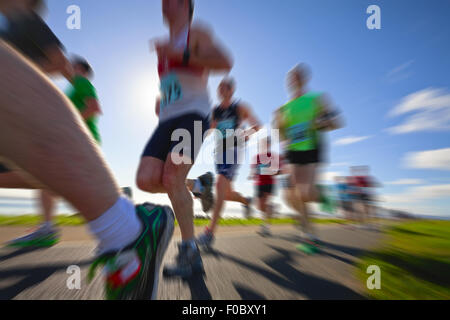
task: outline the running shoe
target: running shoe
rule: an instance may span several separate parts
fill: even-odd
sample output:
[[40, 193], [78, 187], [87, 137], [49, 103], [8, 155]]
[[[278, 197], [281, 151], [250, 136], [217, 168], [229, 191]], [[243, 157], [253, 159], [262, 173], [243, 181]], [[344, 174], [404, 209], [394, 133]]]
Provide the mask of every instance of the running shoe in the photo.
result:
[[38, 248], [47, 248], [51, 247], [55, 245], [59, 242], [60, 238], [60, 233], [55, 227], [46, 225], [44, 224], [37, 229], [33, 232], [23, 237], [15, 239], [6, 245], [10, 247], [23, 248], [33, 247]]
[[301, 251], [309, 255], [313, 255], [321, 252], [322, 248], [322, 244], [320, 240], [316, 239], [305, 239], [302, 243], [297, 246], [297, 250]]
[[250, 197], [247, 198], [248, 204], [249, 205], [243, 205], [244, 211], [244, 215], [246, 219], [250, 219], [251, 217], [252, 211], [251, 206], [252, 202], [252, 198]]
[[204, 275], [205, 273], [203, 264], [199, 249], [196, 243], [192, 246], [186, 243], [181, 243], [183, 244], [179, 244], [179, 252], [174, 264], [166, 266], [163, 271], [163, 276], [169, 278], [175, 277], [179, 277], [186, 281], [195, 275]]
[[214, 183], [214, 176], [212, 172], [209, 172], [204, 175], [200, 176], [198, 179], [202, 185], [203, 189], [201, 193], [194, 193], [194, 197], [195, 196], [200, 199], [202, 204], [202, 208], [205, 213], [207, 213], [213, 208], [214, 202], [214, 198], [212, 190]]
[[260, 235], [264, 237], [268, 237], [272, 236], [272, 234], [269, 227], [266, 225], [262, 225], [260, 230], [259, 233]]
[[198, 246], [209, 249], [212, 248], [213, 244], [214, 244], [215, 240], [214, 234], [208, 229], [210, 228], [206, 228], [203, 234], [201, 235], [197, 238], [196, 242], [198, 245]]
[[147, 203], [136, 207], [136, 212], [142, 223], [143, 227], [143, 232], [135, 242], [119, 252], [108, 253], [101, 256], [92, 264], [89, 273], [90, 282], [94, 277], [98, 267], [104, 266], [106, 281], [105, 291], [107, 300], [156, 300], [158, 291], [159, 277], [159, 273], [161, 265], [174, 231], [174, 218], [173, 211], [168, 207], [159, 206]]

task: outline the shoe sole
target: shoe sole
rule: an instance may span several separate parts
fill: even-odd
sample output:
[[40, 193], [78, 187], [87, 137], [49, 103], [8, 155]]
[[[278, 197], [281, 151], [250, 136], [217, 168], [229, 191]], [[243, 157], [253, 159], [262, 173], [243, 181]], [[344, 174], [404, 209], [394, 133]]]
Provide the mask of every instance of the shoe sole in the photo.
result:
[[174, 225], [175, 219], [174, 214], [171, 208], [164, 206], [163, 209], [167, 216], [167, 220], [166, 227], [164, 231], [162, 236], [161, 241], [157, 249], [156, 255], [155, 268], [154, 282], [153, 290], [151, 294], [151, 300], [157, 300], [158, 291], [160, 274], [160, 269], [164, 258], [171, 240], [173, 236], [174, 230]]
[[[211, 190], [207, 190], [201, 195], [202, 205], [202, 209], [204, 213], [207, 213], [211, 211], [211, 210], [214, 206], [214, 198]], [[207, 206], [205, 203], [205, 202], [208, 204]]]
[[207, 177], [209, 177], [209, 179], [205, 177], [205, 180], [207, 181], [200, 180], [201, 182], [206, 184], [206, 189], [201, 197], [202, 201], [202, 206], [203, 204], [204, 198], [209, 199], [211, 199], [211, 205], [206, 207], [206, 210], [204, 207], [203, 210], [206, 214], [207, 213], [213, 208], [214, 204], [214, 197], [212, 191], [212, 190], [214, 183], [214, 177], [211, 173], [211, 175]]

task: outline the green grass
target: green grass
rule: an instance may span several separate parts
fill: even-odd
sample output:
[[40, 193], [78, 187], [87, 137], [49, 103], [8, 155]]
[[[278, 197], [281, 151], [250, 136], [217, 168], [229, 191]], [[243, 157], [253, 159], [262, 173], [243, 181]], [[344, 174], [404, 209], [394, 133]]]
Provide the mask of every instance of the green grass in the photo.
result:
[[379, 249], [367, 255], [358, 266], [358, 277], [366, 283], [368, 276], [366, 272], [369, 265], [378, 265], [381, 270], [381, 290], [368, 290], [369, 297], [375, 299], [394, 300], [446, 300], [450, 298], [450, 221], [416, 221], [394, 225], [387, 230], [385, 242]]
[[[0, 216], [0, 226], [35, 226], [41, 223], [42, 219], [40, 216], [36, 215], [7, 216]], [[83, 218], [77, 215], [62, 215], [56, 217], [56, 224], [62, 226], [80, 226], [85, 224]]]
[[[6, 216], [0, 216], [0, 226], [37, 226], [41, 221], [41, 217], [36, 215]], [[56, 217], [56, 224], [62, 226], [79, 226], [84, 225], [84, 221], [79, 215], [62, 215]], [[261, 224], [263, 220], [257, 219], [222, 219], [220, 223], [221, 226], [255, 226]], [[272, 219], [271, 222], [274, 225], [293, 225], [297, 223], [296, 220], [288, 218], [281, 218], [277, 219]], [[313, 222], [319, 224], [342, 224], [347, 223], [345, 220], [335, 219], [313, 219]], [[205, 226], [209, 224], [209, 220], [205, 219], [195, 219], [194, 224], [197, 226]]]

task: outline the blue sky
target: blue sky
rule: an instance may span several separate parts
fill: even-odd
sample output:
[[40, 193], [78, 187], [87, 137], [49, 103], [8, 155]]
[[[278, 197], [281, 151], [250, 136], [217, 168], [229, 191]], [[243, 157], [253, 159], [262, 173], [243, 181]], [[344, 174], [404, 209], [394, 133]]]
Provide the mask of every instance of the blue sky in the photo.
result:
[[[343, 115], [346, 127], [328, 136], [330, 166], [323, 168], [324, 175], [347, 174], [349, 165], [371, 165], [373, 175], [385, 186], [379, 191], [386, 206], [424, 214], [450, 215], [450, 118], [450, 58], [450, 24], [448, 20], [449, 2], [444, 0], [428, 1], [379, 1], [223, 0], [197, 0], [195, 17], [212, 26], [218, 39], [232, 54], [235, 64], [232, 74], [238, 82], [237, 97], [250, 104], [261, 121], [269, 125], [273, 110], [288, 101], [284, 78], [287, 71], [298, 62], [307, 62], [313, 70], [312, 90], [326, 92]], [[49, 0], [46, 20], [70, 53], [86, 56], [96, 71], [95, 83], [104, 112], [100, 122], [104, 154], [121, 184], [134, 186], [134, 178], [140, 155], [157, 122], [153, 110], [158, 88], [155, 54], [149, 51], [149, 40], [167, 34], [161, 15], [161, 2], [157, 0], [110, 1], [106, 0]], [[381, 8], [382, 30], [369, 30], [366, 25], [368, 6], [373, 4]], [[66, 8], [73, 3], [81, 8], [81, 30], [68, 30]], [[243, 166], [236, 184], [237, 189], [248, 195], [254, 194], [251, 184], [247, 179], [249, 166]], [[192, 177], [214, 169], [212, 165], [196, 165], [191, 173]], [[216, 88], [220, 77], [212, 77], [210, 83], [211, 98], [216, 102]], [[166, 197], [138, 194], [137, 199], [166, 202]], [[11, 191], [0, 191], [0, 195], [12, 195]]]

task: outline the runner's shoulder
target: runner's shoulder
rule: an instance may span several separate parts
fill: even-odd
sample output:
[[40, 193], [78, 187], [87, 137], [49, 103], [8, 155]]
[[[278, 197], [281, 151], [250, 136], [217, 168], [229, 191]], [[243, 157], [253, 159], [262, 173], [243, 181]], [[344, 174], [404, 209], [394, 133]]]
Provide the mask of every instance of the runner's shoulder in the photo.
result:
[[203, 41], [212, 42], [214, 35], [212, 27], [206, 23], [205, 22], [196, 20], [196, 21], [192, 23], [190, 30], [190, 36], [193, 41]]
[[236, 103], [235, 101], [235, 105], [238, 110], [250, 111], [251, 109], [250, 104], [244, 101], [240, 100], [239, 99]]

